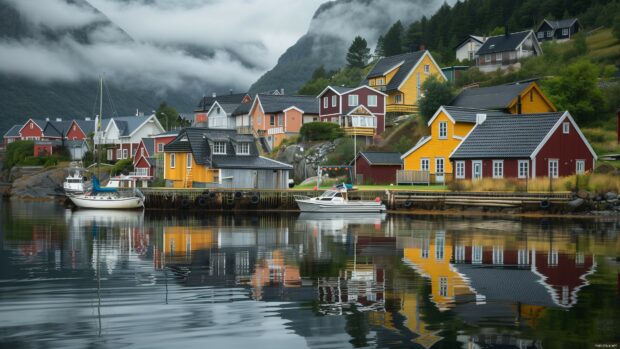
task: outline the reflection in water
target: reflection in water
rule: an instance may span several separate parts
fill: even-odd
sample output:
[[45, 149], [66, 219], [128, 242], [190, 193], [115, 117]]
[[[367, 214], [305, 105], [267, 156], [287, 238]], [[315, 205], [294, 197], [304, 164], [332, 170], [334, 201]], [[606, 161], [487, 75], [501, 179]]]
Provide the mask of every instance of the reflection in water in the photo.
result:
[[463, 219], [374, 215], [226, 216], [215, 215], [203, 217], [146, 216], [140, 212], [67, 211], [51, 204], [2, 205], [1, 216], [0, 328], [3, 334], [0, 344], [15, 347], [27, 345], [34, 339], [47, 347], [73, 347], [166, 346], [204, 347], [209, 345], [232, 347], [386, 347], [541, 348], [552, 343], [563, 347], [620, 342], [620, 290], [617, 258], [620, 251], [617, 222], [582, 221], [578, 222]]

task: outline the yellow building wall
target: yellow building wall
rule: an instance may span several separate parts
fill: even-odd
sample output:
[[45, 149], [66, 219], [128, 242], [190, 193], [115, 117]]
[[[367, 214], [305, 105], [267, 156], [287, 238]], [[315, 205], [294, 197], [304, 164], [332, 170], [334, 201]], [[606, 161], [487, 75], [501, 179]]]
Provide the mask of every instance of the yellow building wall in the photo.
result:
[[[524, 91], [521, 95], [521, 113], [524, 114], [542, 113], [551, 112], [555, 112], [556, 110], [555, 106], [543, 96], [543, 92], [533, 83], [532, 86]], [[509, 108], [509, 112], [512, 114], [518, 114], [518, 100], [513, 100]]]
[[[210, 183], [215, 181], [213, 170], [208, 167], [202, 165], [198, 165], [192, 155], [192, 164], [191, 169], [188, 169], [186, 165], [187, 158], [190, 153], [177, 152], [173, 153], [165, 152], [165, 175], [163, 179], [173, 181], [173, 187], [178, 188], [184, 187], [185, 180], [187, 179], [187, 172], [190, 171], [191, 181]], [[175, 167], [172, 169], [170, 161], [171, 154], [175, 154], [176, 157], [175, 162]]]
[[[421, 170], [421, 159], [425, 158], [429, 158], [429, 169], [432, 174], [436, 173], [435, 162], [435, 158], [444, 158], [444, 173], [450, 174], [453, 173], [452, 165], [449, 159], [450, 155], [462, 140], [454, 138], [454, 136], [464, 137], [470, 132], [474, 125], [469, 123], [459, 123], [453, 124], [446, 114], [442, 111], [433, 122], [430, 126], [431, 132], [431, 140], [404, 158], [403, 164], [405, 170]], [[447, 139], [439, 139], [439, 122], [447, 122]]]
[[[400, 91], [404, 94], [404, 98], [403, 103], [409, 105], [413, 105], [417, 104], [418, 98], [417, 77], [419, 72], [420, 78], [420, 87], [426, 79], [432, 75], [437, 74], [441, 80], [446, 80], [441, 73], [441, 68], [435, 65], [430, 57], [430, 52], [427, 56], [426, 54], [416, 68], [411, 74], [400, 89]], [[425, 64], [430, 66], [430, 70], [429, 74], [424, 73], [424, 68]], [[390, 104], [389, 98], [387, 103]]]
[[167, 256], [188, 255], [196, 251], [209, 249], [217, 243], [217, 237], [211, 229], [206, 228], [194, 229], [182, 226], [174, 226], [170, 227], [165, 227], [163, 235], [164, 250]]

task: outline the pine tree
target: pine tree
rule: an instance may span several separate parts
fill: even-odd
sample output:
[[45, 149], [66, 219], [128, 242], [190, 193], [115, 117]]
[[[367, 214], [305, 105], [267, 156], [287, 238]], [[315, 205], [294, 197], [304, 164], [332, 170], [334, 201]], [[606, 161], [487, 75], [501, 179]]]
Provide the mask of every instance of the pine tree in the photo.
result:
[[403, 53], [402, 48], [402, 40], [403, 26], [399, 19], [391, 28], [390, 28], [383, 38], [383, 52], [386, 57], [395, 55]]
[[385, 56], [383, 46], [383, 42], [384, 40], [383, 35], [380, 35], [377, 41], [377, 42], [374, 53], [375, 58], [382, 57], [384, 57]]
[[367, 63], [370, 56], [370, 50], [367, 45], [367, 41], [363, 38], [358, 35], [353, 41], [348, 51], [346, 58], [349, 66], [352, 67], [363, 68]]

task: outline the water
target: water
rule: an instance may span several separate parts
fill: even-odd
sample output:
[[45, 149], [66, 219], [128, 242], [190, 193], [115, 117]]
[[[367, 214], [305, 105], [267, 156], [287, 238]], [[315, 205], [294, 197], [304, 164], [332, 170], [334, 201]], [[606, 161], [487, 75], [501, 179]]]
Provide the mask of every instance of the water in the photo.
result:
[[58, 205], [43, 203], [3, 203], [0, 207], [0, 346], [8, 348], [284, 348], [338, 348], [361, 347], [398, 348], [593, 348], [600, 344], [620, 344], [619, 221], [499, 218], [383, 215], [334, 216], [300, 215], [225, 215], [181, 216], [127, 212], [68, 211]]

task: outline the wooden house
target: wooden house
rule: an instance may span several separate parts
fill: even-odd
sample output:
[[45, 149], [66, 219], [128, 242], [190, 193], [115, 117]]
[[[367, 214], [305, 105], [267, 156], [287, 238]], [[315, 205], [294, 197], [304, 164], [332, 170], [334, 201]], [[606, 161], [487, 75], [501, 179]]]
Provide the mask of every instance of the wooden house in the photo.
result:
[[282, 189], [288, 187], [289, 172], [294, 167], [290, 165], [260, 156], [254, 136], [245, 134], [240, 134], [233, 130], [198, 128], [186, 128], [171, 142], [164, 147], [164, 178], [170, 187], [226, 188], [245, 189]]
[[357, 182], [367, 184], [396, 184], [396, 172], [402, 169], [402, 165], [401, 154], [397, 152], [382, 152], [366, 151], [364, 152], [359, 152], [354, 160], [350, 164], [355, 166], [355, 173], [357, 177]]
[[[213, 106], [217, 103], [221, 109], [225, 109], [231, 113], [240, 103], [250, 103], [252, 99], [250, 95], [246, 93], [239, 93], [235, 94], [231, 93], [218, 95], [214, 93], [209, 97], [206, 96], [202, 98], [194, 111], [194, 115], [193, 126], [200, 127], [207, 127], [209, 124], [208, 118]], [[218, 117], [223, 117], [223, 113], [216, 113]], [[220, 124], [223, 120], [218, 120], [216, 123], [221, 126]]]
[[483, 109], [489, 109], [501, 111], [513, 114], [523, 114], [553, 112], [557, 110], [552, 102], [546, 97], [538, 85], [534, 82], [525, 82], [486, 87], [482, 88], [470, 88], [464, 90], [449, 103], [450, 106], [466, 108]]
[[555, 178], [577, 174], [582, 174], [593, 170], [597, 158], [596, 154], [574, 120], [568, 112], [553, 112], [555, 113], [516, 115], [479, 115], [476, 125], [450, 156], [455, 179], [506, 178], [517, 178], [522, 179], [542, 177]]
[[346, 135], [352, 135], [372, 138], [374, 136], [383, 133], [385, 129], [385, 111], [387, 94], [379, 91], [368, 86], [363, 85], [355, 88], [334, 86], [328, 86], [317, 96], [319, 104], [319, 119], [323, 122], [331, 122], [338, 123], [343, 129]]
[[476, 53], [476, 66], [483, 72], [490, 72], [511, 67], [516, 69], [520, 68], [520, 60], [535, 55], [542, 55], [542, 50], [537, 39], [532, 30], [513, 33], [508, 33], [496, 36], [489, 37], [479, 49]]
[[569, 19], [553, 20], [544, 19], [543, 21], [536, 30], [536, 36], [539, 42], [554, 40], [559, 41], [564, 41], [569, 40], [577, 33], [581, 30], [581, 26], [577, 18], [567, 18]]
[[105, 119], [101, 121], [101, 130], [97, 132], [94, 137], [94, 143], [106, 149], [106, 155], [105, 159], [108, 161], [116, 161], [120, 159], [130, 159], [134, 157], [139, 144], [143, 138], [159, 134], [165, 131], [156, 116], [154, 114], [149, 116], [136, 116], [116, 117], [109, 119]]
[[13, 125], [3, 136], [3, 146], [5, 147], [9, 144], [13, 142], [21, 139], [20, 133], [19, 132], [23, 125]]
[[439, 65], [435, 61], [429, 51], [418, 51], [382, 58], [375, 65], [366, 78], [365, 84], [372, 88], [376, 89], [387, 94], [386, 112], [409, 113], [416, 113], [418, 101], [422, 95], [421, 87], [423, 82], [431, 75], [437, 75], [441, 79], [446, 80]]
[[155, 176], [155, 168], [157, 164], [156, 157], [156, 153], [155, 138], [150, 137], [146, 137], [141, 140], [138, 146], [135, 156], [133, 157], [133, 161], [134, 171], [133, 175], [142, 179], [150, 179]]
[[484, 43], [486, 41], [486, 37], [480, 36], [469, 35], [464, 39], [457, 45], [455, 49], [456, 53], [456, 59], [461, 62], [466, 61], [475, 61], [475, 57], [476, 53]]

